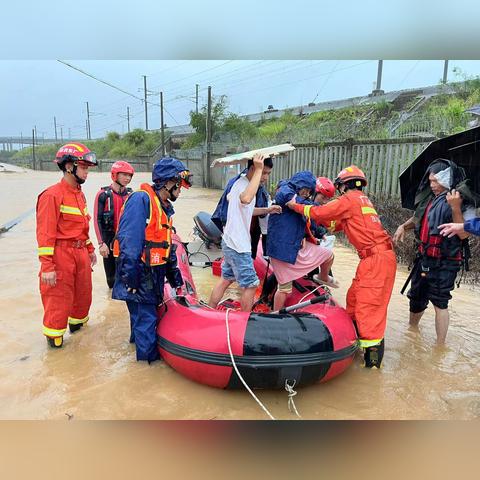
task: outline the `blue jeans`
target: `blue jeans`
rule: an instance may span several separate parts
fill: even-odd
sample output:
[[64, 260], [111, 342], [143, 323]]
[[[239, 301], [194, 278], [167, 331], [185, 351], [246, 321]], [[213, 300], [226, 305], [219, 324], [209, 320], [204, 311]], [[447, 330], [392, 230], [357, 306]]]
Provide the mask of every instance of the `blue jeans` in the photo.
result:
[[224, 255], [224, 259], [222, 265], [222, 277], [226, 280], [233, 281], [237, 281], [241, 288], [248, 288], [257, 287], [259, 284], [259, 280], [256, 274], [250, 252], [239, 253], [229, 247], [222, 241], [222, 250]]

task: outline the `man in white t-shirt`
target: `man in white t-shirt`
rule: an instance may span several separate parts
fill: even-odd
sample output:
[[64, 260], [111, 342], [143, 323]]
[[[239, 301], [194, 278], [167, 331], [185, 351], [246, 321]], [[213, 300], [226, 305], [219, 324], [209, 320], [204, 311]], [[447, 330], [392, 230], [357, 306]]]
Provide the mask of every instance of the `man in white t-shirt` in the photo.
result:
[[[255, 199], [257, 191], [261, 183], [265, 183], [269, 176], [273, 167], [272, 158], [257, 154], [253, 159], [249, 161], [247, 174], [239, 178], [233, 185], [227, 197], [228, 203], [227, 223], [224, 228], [222, 247], [224, 258], [222, 265], [222, 277], [218, 284], [213, 288], [208, 305], [214, 308], [218, 305], [226, 290], [233, 282], [237, 281], [239, 286], [242, 290], [240, 301], [242, 311], [250, 311], [253, 304], [256, 288], [259, 284], [259, 280], [254, 269], [251, 250], [250, 226], [255, 207]], [[256, 212], [257, 214], [278, 213], [273, 207], [264, 208], [265, 212]]]

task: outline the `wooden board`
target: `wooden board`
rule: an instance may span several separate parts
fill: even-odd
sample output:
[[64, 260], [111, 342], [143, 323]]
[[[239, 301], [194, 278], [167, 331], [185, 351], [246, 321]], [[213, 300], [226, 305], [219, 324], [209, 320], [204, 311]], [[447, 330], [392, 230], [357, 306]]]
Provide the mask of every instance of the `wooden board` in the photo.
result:
[[212, 162], [211, 167], [215, 167], [238, 164], [246, 162], [254, 157], [257, 153], [264, 154], [268, 156], [276, 156], [295, 150], [295, 147], [287, 143], [264, 148], [258, 149], [236, 154], [216, 159]]

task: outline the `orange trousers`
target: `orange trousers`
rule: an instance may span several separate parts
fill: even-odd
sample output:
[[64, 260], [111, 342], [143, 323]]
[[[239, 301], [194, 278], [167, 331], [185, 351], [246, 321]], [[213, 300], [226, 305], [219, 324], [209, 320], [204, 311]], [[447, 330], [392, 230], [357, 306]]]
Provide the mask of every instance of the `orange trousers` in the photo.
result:
[[380, 342], [384, 335], [387, 317], [387, 310], [394, 284], [397, 263], [393, 250], [376, 253], [361, 260], [357, 268], [355, 276], [347, 293], [346, 302], [346, 309], [350, 316], [355, 320], [362, 347], [368, 347]]
[[50, 286], [40, 281], [40, 291], [44, 309], [43, 328], [44, 335], [51, 338], [60, 337], [65, 333], [68, 324], [83, 324], [87, 322], [92, 298], [92, 271], [90, 258], [86, 247], [78, 248], [56, 245], [53, 260], [55, 265], [57, 277], [55, 286]]

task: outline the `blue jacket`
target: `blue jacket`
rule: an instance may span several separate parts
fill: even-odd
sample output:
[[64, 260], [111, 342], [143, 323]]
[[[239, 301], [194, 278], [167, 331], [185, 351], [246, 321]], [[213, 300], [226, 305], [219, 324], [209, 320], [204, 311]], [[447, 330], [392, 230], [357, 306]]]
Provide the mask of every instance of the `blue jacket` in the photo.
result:
[[[273, 258], [284, 261], [291, 264], [295, 263], [299, 251], [305, 234], [306, 220], [302, 215], [299, 215], [285, 205], [296, 194], [303, 188], [308, 188], [314, 191], [316, 180], [315, 176], [309, 171], [304, 171], [296, 174], [289, 180], [285, 183], [281, 183], [275, 197], [275, 204], [282, 206], [282, 213], [279, 215], [270, 215], [268, 223], [267, 250], [267, 255]], [[312, 204], [312, 202], [297, 197], [297, 203]]]
[[464, 230], [469, 233], [471, 233], [475, 235], [480, 236], [480, 217], [477, 217], [472, 219], [464, 222]]
[[[145, 227], [150, 213], [150, 200], [147, 193], [140, 191], [133, 193], [125, 204], [120, 220], [117, 236], [120, 246], [120, 254], [117, 260], [115, 282], [112, 293], [112, 298], [121, 300], [158, 305], [162, 302], [165, 276], [173, 288], [183, 285], [183, 279], [177, 265], [177, 260], [174, 247], [170, 252], [170, 261], [163, 265], [147, 267], [141, 259], [145, 241]], [[170, 203], [164, 210], [169, 218], [175, 213]], [[127, 287], [138, 289], [135, 294], [127, 292]]]
[[[228, 206], [227, 194], [228, 195], [234, 183], [239, 179], [242, 174], [246, 174], [247, 170], [248, 169], [244, 169], [240, 174], [229, 180], [223, 193], [219, 201], [215, 210], [212, 215], [212, 220], [223, 233], [223, 228], [226, 224], [227, 220]], [[263, 185], [260, 185], [256, 195], [256, 200], [255, 207], [261, 208], [268, 207], [268, 194]]]

